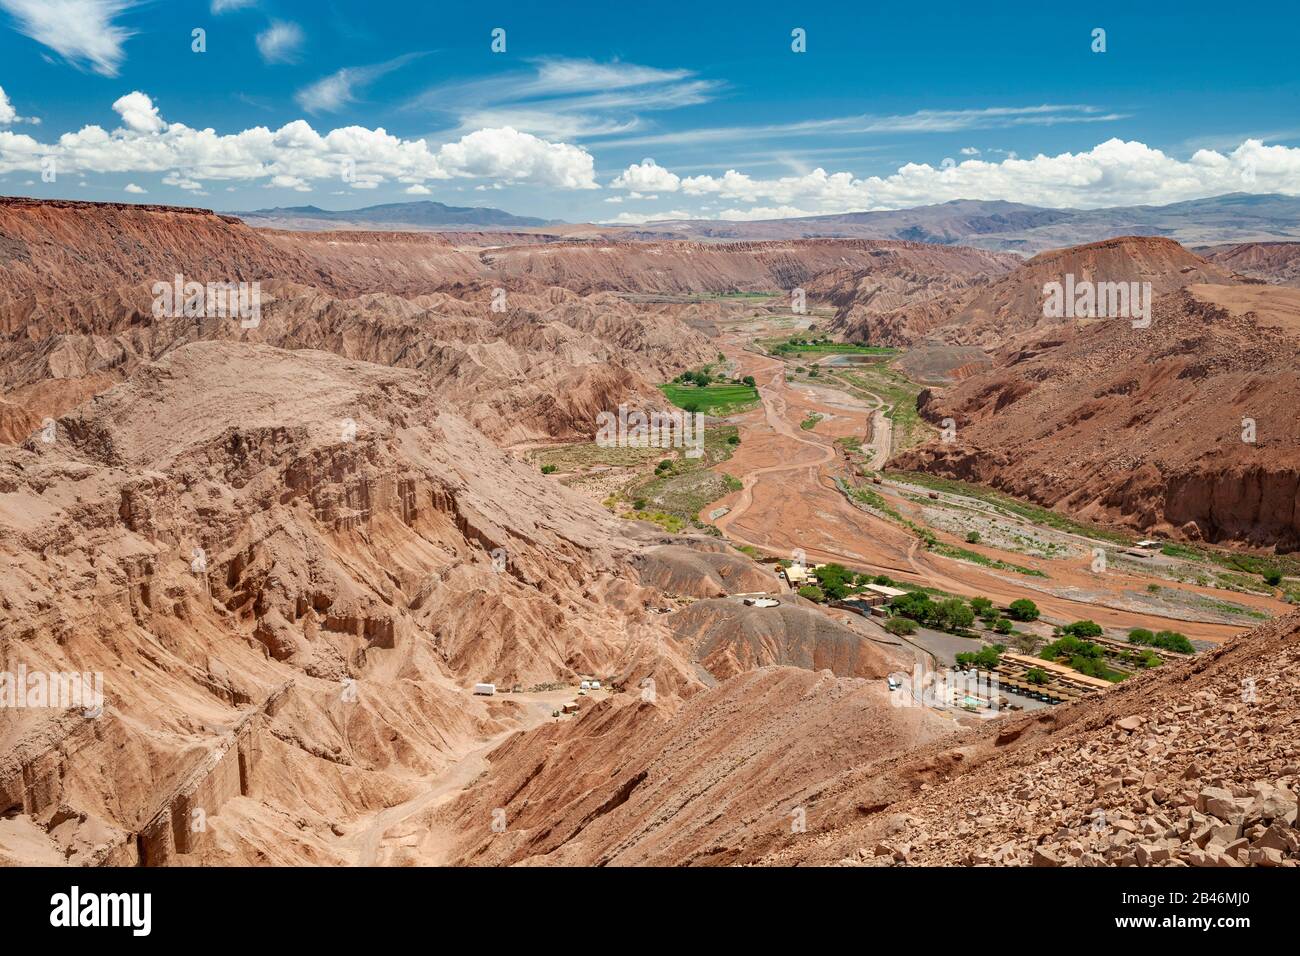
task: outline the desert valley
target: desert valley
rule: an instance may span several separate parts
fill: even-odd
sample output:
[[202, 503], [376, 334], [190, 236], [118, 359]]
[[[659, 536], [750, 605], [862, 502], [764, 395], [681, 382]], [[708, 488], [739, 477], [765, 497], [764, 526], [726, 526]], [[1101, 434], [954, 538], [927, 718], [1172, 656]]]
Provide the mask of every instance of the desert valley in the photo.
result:
[[[102, 675], [101, 706], [7, 708], [0, 713], [0, 858], [9, 864], [150, 866], [277, 865], [1297, 865], [1297, 601], [1300, 589], [1300, 430], [1288, 399], [1300, 391], [1300, 244], [1274, 241], [1191, 249], [1171, 239], [1126, 235], [1024, 257], [966, 246], [861, 238], [701, 239], [613, 227], [476, 231], [281, 230], [194, 208], [0, 200], [0, 436], [0, 638], [7, 673]], [[1149, 318], [1045, 318], [1043, 286], [1063, 275], [1151, 284]], [[256, 320], [208, 313], [212, 284], [258, 284]], [[637, 412], [702, 431], [637, 432]], [[633, 427], [601, 440], [599, 422], [620, 410]]]
[[724, 921], [732, 949], [793, 922], [820, 939], [901, 943], [1067, 929], [1095, 945], [1106, 934], [1283, 934], [1294, 925], [1285, 871], [1300, 867], [1300, 86], [1291, 69], [1300, 8], [1024, 3], [918, 7], [842, 3], [432, 4], [398, 0], [0, 0], [0, 903], [9, 947], [145, 939], [371, 948], [394, 931], [467, 935], [477, 947], [644, 925], [654, 941], [696, 917], [663, 891], [760, 889], [778, 905]]

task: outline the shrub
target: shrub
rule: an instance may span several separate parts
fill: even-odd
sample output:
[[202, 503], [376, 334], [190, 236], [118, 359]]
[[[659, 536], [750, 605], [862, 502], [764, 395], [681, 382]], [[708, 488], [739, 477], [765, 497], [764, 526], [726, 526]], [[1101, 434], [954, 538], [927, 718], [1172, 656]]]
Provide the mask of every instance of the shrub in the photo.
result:
[[1029, 668], [1025, 674], [1025, 680], [1030, 683], [1037, 685], [1042, 685], [1047, 683], [1048, 679], [1046, 672], [1038, 668]]
[[853, 573], [838, 563], [829, 563], [813, 570], [813, 574], [825, 595], [832, 600], [840, 600], [846, 596], [850, 585], [853, 579]]
[[1264, 580], [1268, 585], [1276, 587], [1281, 583], [1282, 575], [1280, 571], [1276, 569], [1269, 569], [1263, 572], [1263, 576]]
[[1128, 642], [1136, 644], [1150, 644], [1154, 638], [1154, 634], [1149, 630], [1142, 628], [1135, 628], [1130, 631], [1128, 637]]
[[798, 594], [808, 600], [818, 603], [822, 603], [825, 599], [825, 595], [821, 588], [815, 585], [805, 585], [798, 589]]
[[729, 436], [726, 440], [729, 445], [737, 446], [742, 442], [738, 434], [734, 434]]
[[756, 387], [756, 380], [753, 376], [747, 375], [741, 380], [744, 385], [751, 387]]
[[1008, 615], [1015, 620], [1026, 622], [1037, 620], [1041, 614], [1034, 601], [1027, 599], [1019, 599], [1011, 602], [1008, 608]]
[[974, 653], [968, 652], [959, 653], [955, 657], [957, 665], [964, 670], [974, 666], [981, 670], [992, 671], [1000, 664], [1000, 654], [996, 648], [988, 647]]
[[968, 532], [965, 539], [967, 543], [974, 544], [979, 543], [981, 536], [979, 532], [973, 530]]
[[1000, 634], [1011, 634], [1013, 627], [1011, 622], [1008, 618], [1000, 617], [991, 624], [994, 631]]
[[542, 474], [547, 475], [557, 472], [558, 466], [554, 464], [545, 464], [547, 465], [542, 465], [540, 470]]
[[884, 625], [885, 629], [890, 633], [896, 635], [909, 635], [913, 633], [917, 630], [917, 626], [915, 622], [906, 617], [896, 616], [889, 619]]
[[1165, 630], [1159, 632], [1154, 635], [1151, 642], [1153, 646], [1178, 653], [1191, 654], [1195, 653], [1195, 648], [1182, 633]]
[[641, 511], [645, 510], [647, 503], [646, 499], [642, 498], [638, 498], [633, 503], [633, 509], [637, 511]]

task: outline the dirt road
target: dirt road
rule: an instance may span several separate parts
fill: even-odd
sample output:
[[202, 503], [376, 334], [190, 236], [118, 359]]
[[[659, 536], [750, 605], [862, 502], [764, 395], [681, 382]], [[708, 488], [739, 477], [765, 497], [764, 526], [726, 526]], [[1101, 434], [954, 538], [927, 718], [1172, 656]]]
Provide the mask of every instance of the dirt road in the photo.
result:
[[[1131, 609], [1124, 592], [1140, 593], [1150, 584], [1255, 607], [1273, 615], [1289, 609], [1275, 600], [1114, 571], [1096, 576], [1084, 561], [1050, 560], [1002, 553], [936, 532], [941, 541], [1040, 570], [1048, 577], [1016, 580], [1017, 574], [947, 558], [919, 548], [919, 539], [898, 525], [857, 508], [836, 488], [840, 456], [832, 441], [844, 435], [864, 436], [871, 417], [881, 413], [884, 405], [877, 395], [874, 407], [824, 385], [793, 388], [786, 382], [784, 362], [749, 350], [745, 338], [723, 338], [722, 348], [743, 374], [753, 375], [759, 381], [762, 409], [737, 418], [743, 440], [733, 458], [718, 467], [742, 481], [742, 488], [715, 503], [731, 509], [714, 523], [731, 540], [787, 559], [799, 554], [811, 562], [834, 561], [969, 597], [982, 595], [1004, 605], [1020, 597], [1035, 601], [1045, 617], [1066, 621], [1089, 619], [1110, 628], [1175, 629], [1194, 639], [1221, 641], [1249, 627], [1210, 620], [1191, 620]], [[888, 458], [889, 438], [877, 429], [872, 436], [873, 464]], [[825, 417], [812, 431], [798, 426], [814, 412]]]

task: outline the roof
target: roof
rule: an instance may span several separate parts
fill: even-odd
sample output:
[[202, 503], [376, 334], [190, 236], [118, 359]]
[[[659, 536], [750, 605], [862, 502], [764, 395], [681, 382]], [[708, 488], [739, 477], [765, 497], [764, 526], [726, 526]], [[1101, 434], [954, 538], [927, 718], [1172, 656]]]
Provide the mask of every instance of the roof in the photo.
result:
[[874, 583], [865, 585], [866, 589], [891, 598], [905, 596], [908, 592], [904, 590]]

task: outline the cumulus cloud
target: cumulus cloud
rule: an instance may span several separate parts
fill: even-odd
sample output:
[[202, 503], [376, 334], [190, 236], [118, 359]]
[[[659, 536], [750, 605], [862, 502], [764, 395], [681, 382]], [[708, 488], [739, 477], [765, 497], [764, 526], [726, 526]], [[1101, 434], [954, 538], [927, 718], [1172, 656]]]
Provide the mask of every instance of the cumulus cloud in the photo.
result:
[[610, 183], [611, 188], [629, 189], [634, 193], [663, 192], [674, 192], [678, 190], [681, 181], [678, 176], [656, 164], [654, 159], [648, 158], [637, 164], [632, 164]]
[[[1164, 204], [1240, 191], [1300, 195], [1300, 148], [1266, 145], [1250, 138], [1226, 154], [1203, 148], [1184, 161], [1139, 142], [1110, 139], [1087, 151], [1021, 158], [1009, 155], [998, 163], [977, 159], [937, 166], [908, 163], [889, 176], [858, 177], [848, 172], [829, 173], [820, 167], [804, 175], [761, 180], [733, 169], [720, 176], [681, 177], [676, 190], [687, 196], [714, 197], [735, 202], [768, 204], [748, 210], [733, 207], [720, 214], [724, 218], [775, 218], [771, 215], [810, 215], [861, 210], [897, 209], [958, 199], [1007, 200], [1046, 206], [1089, 208], [1137, 204]], [[615, 182], [630, 182], [645, 174], [645, 164], [630, 166]], [[659, 191], [671, 191], [665, 179]]]
[[124, 191], [130, 194], [144, 194], [148, 191], [134, 183], [129, 183], [124, 187]]
[[682, 210], [670, 210], [656, 213], [641, 213], [625, 212], [620, 214], [607, 222], [618, 224], [628, 224], [637, 225], [655, 221], [700, 218]]
[[596, 189], [592, 155], [571, 144], [550, 142], [510, 128], [479, 130], [437, 147], [421, 139], [405, 140], [378, 129], [350, 125], [320, 133], [304, 120], [296, 120], [274, 130], [259, 126], [228, 135], [165, 120], [149, 96], [137, 90], [118, 99], [113, 106], [122, 124], [111, 132], [92, 124], [45, 144], [28, 135], [0, 129], [0, 175], [13, 171], [40, 171], [43, 157], [54, 157], [59, 169], [80, 173], [164, 173], [164, 184], [199, 193], [205, 189], [204, 181], [259, 181], [267, 185], [305, 191], [317, 180], [347, 181], [352, 188], [369, 189], [391, 179], [415, 185], [428, 180], [471, 178], [573, 189]]
[[428, 187], [421, 184], [413, 184], [404, 190], [405, 193], [411, 195], [430, 195], [431, 191]]
[[79, 67], [87, 67], [104, 76], [116, 76], [124, 55], [123, 44], [135, 33], [114, 23], [115, 17], [137, 4], [135, 0], [0, 0], [0, 6], [14, 18], [16, 27], [20, 32], [57, 53], [70, 63]]
[[304, 38], [301, 28], [294, 22], [273, 21], [267, 28], [256, 36], [256, 45], [264, 61], [268, 63], [289, 63], [296, 59]]
[[28, 121], [23, 117], [19, 116], [3, 88], [0, 86], [0, 126], [9, 125], [19, 122]]
[[130, 130], [139, 133], [157, 133], [162, 131], [165, 125], [159, 116], [159, 111], [148, 96], [136, 90], [119, 98], [112, 106], [113, 110], [119, 114], [125, 127]]

